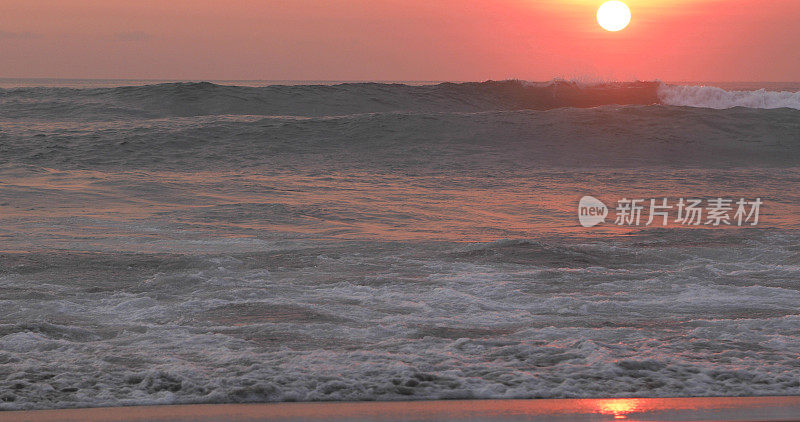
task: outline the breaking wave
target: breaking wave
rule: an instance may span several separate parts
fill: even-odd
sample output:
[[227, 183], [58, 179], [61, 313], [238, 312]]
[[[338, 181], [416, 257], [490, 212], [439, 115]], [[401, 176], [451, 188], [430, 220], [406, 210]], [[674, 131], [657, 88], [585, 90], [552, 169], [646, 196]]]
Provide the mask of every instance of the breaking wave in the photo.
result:
[[587, 85], [562, 81], [534, 84], [521, 81], [511, 80], [476, 83], [444, 83], [435, 85], [415, 86], [401, 84], [351, 83], [331, 85], [281, 86], [255, 87], [218, 85], [210, 83], [173, 83], [143, 86], [85, 89], [53, 88], [20, 88], [0, 91], [0, 113], [8, 118], [63, 119], [90, 119], [94, 120], [136, 118], [163, 118], [214, 115], [307, 116], [311, 117], [393, 112], [419, 112], [424, 113], [473, 112], [528, 109], [549, 109], [565, 107], [592, 107], [610, 104], [652, 104], [658, 102], [656, 82], [634, 82]]
[[93, 120], [145, 119], [223, 115], [289, 116], [312, 117], [401, 112], [426, 113], [447, 113], [528, 110], [545, 110], [561, 108], [585, 108], [609, 105], [651, 105], [658, 104], [722, 109], [736, 107], [759, 108], [800, 108], [800, 92], [747, 91], [726, 91], [716, 87], [668, 85], [658, 81], [612, 82], [590, 84], [559, 80], [542, 83], [508, 80], [467, 83], [446, 83], [419, 86], [377, 83], [349, 83], [334, 85], [273, 86], [257, 87], [218, 85], [211, 83], [168, 83], [155, 85], [83, 89], [61, 88], [20, 88], [0, 90], [0, 114], [6, 119], [69, 120]]
[[800, 92], [777, 91], [768, 91], [764, 89], [753, 91], [728, 91], [721, 88], [710, 86], [694, 86], [672, 85], [662, 84], [658, 90], [658, 95], [661, 102], [666, 105], [698, 107], [702, 108], [725, 109], [737, 107], [760, 109], [772, 109], [783, 108], [800, 109]]

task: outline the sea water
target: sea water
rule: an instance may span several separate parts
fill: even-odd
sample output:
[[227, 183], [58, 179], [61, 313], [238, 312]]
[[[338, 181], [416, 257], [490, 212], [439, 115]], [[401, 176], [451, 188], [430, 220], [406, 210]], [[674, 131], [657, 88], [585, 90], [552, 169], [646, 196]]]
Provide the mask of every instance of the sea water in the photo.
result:
[[[800, 238], [797, 221], [800, 209], [800, 86], [796, 84], [662, 84], [608, 88], [637, 90], [635, 104], [615, 103], [604, 92], [566, 82], [454, 84], [361, 83], [319, 84], [151, 83], [147, 81], [5, 81], [0, 92], [0, 410], [144, 404], [340, 400], [717, 396], [800, 394]], [[616, 225], [613, 218], [591, 229], [578, 224], [577, 202], [589, 194], [613, 209], [620, 198], [725, 198], [763, 201], [758, 225]], [[584, 108], [584, 99], [609, 104]]]

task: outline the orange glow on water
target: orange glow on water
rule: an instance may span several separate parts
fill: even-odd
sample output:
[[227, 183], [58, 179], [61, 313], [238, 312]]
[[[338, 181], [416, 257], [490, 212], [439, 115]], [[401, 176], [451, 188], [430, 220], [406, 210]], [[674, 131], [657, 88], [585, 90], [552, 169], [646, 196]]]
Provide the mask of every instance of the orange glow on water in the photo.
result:
[[640, 400], [636, 399], [610, 399], [606, 400], [597, 400], [599, 409], [598, 413], [606, 415], [613, 415], [615, 419], [623, 419], [627, 417], [627, 415], [636, 411], [640, 408]]
[[[672, 195], [710, 197], [719, 195], [732, 198], [764, 196], [766, 202], [758, 226], [796, 229], [800, 224], [795, 217], [800, 211], [798, 202], [776, 200], [786, 191], [780, 180], [759, 179], [759, 187], [746, 184], [720, 192], [713, 180], [687, 188], [680, 180], [701, 179], [689, 170], [650, 180], [641, 179], [639, 187], [624, 178], [614, 183], [602, 182], [611, 178], [606, 173], [569, 174], [559, 171], [544, 171], [524, 177], [509, 177], [502, 186], [495, 184], [480, 186], [479, 182], [456, 185], [448, 184], [449, 176], [398, 177], [390, 174], [358, 173], [327, 174], [323, 177], [306, 175], [271, 175], [236, 172], [161, 172], [139, 179], [137, 174], [122, 172], [55, 171], [18, 177], [8, 176], [4, 182], [6, 189], [53, 191], [59, 207], [40, 207], [22, 200], [0, 204], [0, 211], [8, 220], [4, 228], [47, 238], [59, 243], [67, 233], [84, 233], [88, 239], [96, 236], [125, 238], [158, 239], [159, 233], [150, 231], [132, 231], [120, 221], [158, 221], [161, 216], [176, 212], [178, 223], [190, 225], [195, 233], [212, 233], [217, 237], [247, 237], [256, 232], [267, 233], [274, 231], [347, 239], [429, 240], [481, 242], [510, 238], [532, 238], [551, 235], [582, 237], [627, 235], [649, 229], [663, 229], [659, 223], [651, 227], [615, 225], [613, 216], [594, 228], [582, 228], [578, 222], [577, 203], [582, 195], [594, 193], [612, 209], [621, 197], [659, 198]], [[218, 220], [201, 218], [207, 210], [241, 205], [264, 209], [245, 219], [233, 218], [221, 226]], [[158, 182], [165, 190], [162, 195], [136, 195], [120, 198], [114, 189], [120, 183], [148, 186]], [[299, 212], [290, 220], [267, 212], [274, 206], [295, 210], [318, 209], [320, 213]], [[709, 230], [720, 232], [738, 227], [730, 226], [687, 228], [671, 221], [668, 227], [689, 230]], [[56, 219], [60, 222], [53, 226], [30, 225], [25, 222], [32, 218]], [[99, 198], [91, 208], [86, 206], [85, 194]], [[337, 217], [344, 210], [359, 216], [350, 219]], [[18, 245], [6, 245], [8, 250], [19, 249]]]
[[215, 420], [234, 417], [241, 421], [313, 420], [382, 419], [403, 420], [412, 418], [416, 420], [461, 420], [480, 419], [515, 420], [518, 416], [528, 417], [536, 421], [545, 421], [554, 416], [562, 418], [573, 416], [585, 420], [587, 416], [595, 415], [592, 420], [612, 420], [645, 415], [686, 415], [694, 412], [729, 417], [733, 414], [758, 415], [761, 409], [781, 409], [789, 413], [800, 407], [800, 397], [743, 397], [739, 398], [691, 398], [526, 400], [448, 401], [324, 403], [283, 403], [271, 404], [129, 407], [121, 411], [117, 408], [108, 408], [27, 412], [6, 412], [4, 417], [11, 421], [35, 419], [41, 421], [90, 421], [95, 422], [161, 420], [181, 421], [198, 420]]

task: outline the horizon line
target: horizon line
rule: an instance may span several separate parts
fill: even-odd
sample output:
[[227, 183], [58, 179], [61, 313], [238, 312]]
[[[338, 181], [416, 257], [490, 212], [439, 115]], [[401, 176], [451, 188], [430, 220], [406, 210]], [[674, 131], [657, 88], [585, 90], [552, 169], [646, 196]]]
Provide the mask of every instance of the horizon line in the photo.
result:
[[[573, 78], [555, 77], [548, 79], [526, 79], [513, 77], [496, 79], [490, 78], [486, 79], [466, 80], [424, 79], [239, 79], [205, 78], [97, 78], [75, 77], [0, 77], [0, 81], [105, 81], [174, 82], [297, 82], [355, 83], [396, 83], [401, 82], [424, 83], [460, 83], [517, 80], [529, 82], [548, 82], [556, 80], [575, 81], [580, 81], [584, 79], [577, 77]], [[658, 81], [670, 83], [800, 83], [800, 80], [691, 80], [683, 79], [679, 80], [645, 79], [616, 80], [597, 78], [597, 82], [633, 82], [637, 81], [646, 82]], [[593, 78], [585, 78], [591, 81]]]

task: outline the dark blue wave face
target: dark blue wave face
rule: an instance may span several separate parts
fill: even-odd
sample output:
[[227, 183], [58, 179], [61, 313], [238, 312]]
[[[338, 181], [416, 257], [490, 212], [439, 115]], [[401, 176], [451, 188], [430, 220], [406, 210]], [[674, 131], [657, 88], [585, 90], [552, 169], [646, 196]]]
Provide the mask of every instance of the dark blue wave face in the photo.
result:
[[0, 117], [14, 119], [99, 121], [223, 115], [294, 116], [313, 117], [392, 112], [437, 113], [531, 110], [542, 110], [570, 107], [593, 107], [605, 105], [644, 105], [659, 104], [723, 109], [737, 107], [768, 109], [781, 108], [800, 109], [800, 94], [793, 85], [770, 87], [775, 89], [786, 88], [795, 91], [727, 91], [720, 88], [701, 86], [670, 85], [657, 82], [631, 82], [590, 84], [556, 81], [545, 83], [530, 83], [519, 81], [490, 81], [481, 83], [444, 83], [433, 85], [418, 85], [367, 83], [349, 83], [334, 85], [282, 85], [259, 87], [216, 85], [211, 83], [178, 83], [110, 88], [61, 88], [53, 87], [0, 89]]
[[[90, 168], [94, 166], [178, 168], [285, 166], [315, 166], [324, 161], [342, 166], [469, 169], [479, 162], [482, 168], [569, 166], [793, 166], [797, 154], [798, 110], [791, 108], [799, 93], [760, 91], [724, 91], [718, 88], [678, 86], [647, 82], [590, 85], [562, 82], [533, 84], [515, 81], [414, 86], [379, 83], [253, 87], [225, 86], [208, 83], [179, 83], [111, 88], [21, 88], [0, 90], [0, 163]], [[705, 104], [706, 108], [669, 106], [683, 104]]]
[[658, 102], [657, 90], [660, 84], [653, 82], [621, 83], [587, 86], [564, 82], [533, 85], [518, 81], [471, 83], [414, 86], [399, 84], [357, 83], [329, 85], [248, 87], [215, 85], [211, 83], [171, 83], [158, 85], [86, 89], [54, 88], [19, 88], [0, 91], [0, 114], [12, 118], [101, 120], [111, 119], [156, 118], [219, 115], [321, 116], [394, 112], [470, 112], [525, 109], [548, 109], [562, 107], [589, 107], [607, 104], [652, 104]]
[[527, 110], [467, 113], [391, 112], [322, 117], [205, 116], [182, 118], [79, 122], [71, 121], [32, 121], [25, 119], [3, 119], [0, 135], [0, 163], [70, 168], [133, 168], [188, 169], [249, 167], [306, 168], [333, 166], [340, 168], [402, 168], [416, 171], [435, 170], [486, 171], [566, 166], [571, 167], [707, 166], [711, 167], [794, 166], [800, 153], [800, 111], [789, 109], [762, 110], [741, 108], [721, 110], [665, 106], [608, 106], [589, 109], [568, 108], [548, 111]]

